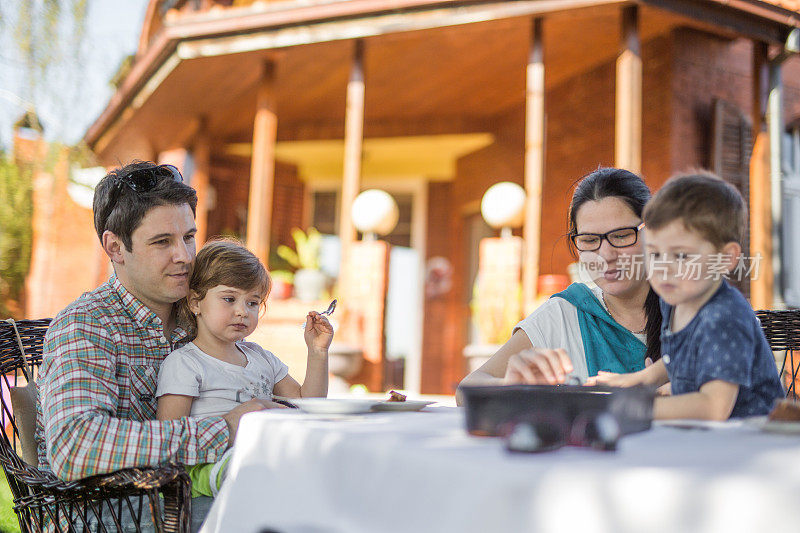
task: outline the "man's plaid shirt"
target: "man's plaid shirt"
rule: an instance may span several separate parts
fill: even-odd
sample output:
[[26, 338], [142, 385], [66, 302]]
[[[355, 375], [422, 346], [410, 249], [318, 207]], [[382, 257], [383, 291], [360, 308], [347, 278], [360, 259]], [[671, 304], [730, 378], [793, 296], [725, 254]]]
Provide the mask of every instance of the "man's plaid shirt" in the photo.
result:
[[42, 364], [38, 381], [39, 393], [37, 424], [37, 439], [40, 468], [51, 469], [61, 479], [72, 480], [135, 466], [153, 466], [169, 460], [192, 464], [216, 461], [225, 452], [229, 436], [226, 422], [221, 417], [191, 418], [162, 422], [155, 420], [157, 401], [155, 396], [159, 366], [172, 349], [185, 342], [185, 332], [177, 327], [169, 341], [164, 337], [161, 320], [125, 288], [115, 276], [108, 282], [78, 299], [57, 315], [45, 335]]

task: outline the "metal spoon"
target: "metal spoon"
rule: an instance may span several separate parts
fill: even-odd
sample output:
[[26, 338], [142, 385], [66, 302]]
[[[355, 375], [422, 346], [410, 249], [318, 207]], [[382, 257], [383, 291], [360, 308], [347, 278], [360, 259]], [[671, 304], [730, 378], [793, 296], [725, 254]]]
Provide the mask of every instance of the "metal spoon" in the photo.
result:
[[280, 404], [290, 408], [297, 408], [297, 406], [292, 402], [293, 398], [286, 397], [277, 395], [272, 395], [272, 401]]
[[[338, 300], [334, 299], [325, 311], [319, 313], [319, 315], [328, 315], [328, 316], [332, 315], [336, 307], [336, 305]], [[307, 322], [303, 322], [300, 326], [301, 328], [305, 329], [306, 323]]]

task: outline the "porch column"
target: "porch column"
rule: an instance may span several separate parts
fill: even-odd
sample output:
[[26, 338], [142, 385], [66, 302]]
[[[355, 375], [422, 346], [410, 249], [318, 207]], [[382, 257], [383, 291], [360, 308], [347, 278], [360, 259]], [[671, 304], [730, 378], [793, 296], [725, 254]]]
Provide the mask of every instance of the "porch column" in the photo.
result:
[[539, 271], [542, 189], [545, 165], [545, 78], [543, 36], [543, 18], [536, 18], [532, 21], [530, 49], [526, 75], [525, 159], [524, 182], [526, 193], [526, 200], [523, 232], [524, 242], [524, 258], [522, 266], [523, 310], [525, 316], [532, 311], [537, 294], [537, 283]]
[[621, 49], [616, 64], [615, 166], [629, 170], [637, 174], [641, 174], [642, 89], [642, 70], [641, 47], [639, 33], [638, 6], [622, 7], [622, 32]]
[[751, 304], [756, 309], [772, 308], [773, 281], [772, 262], [772, 208], [770, 180], [770, 154], [769, 137], [766, 126], [766, 110], [768, 94], [769, 74], [768, 45], [757, 41], [754, 45], [753, 58], [753, 101], [752, 114], [754, 144], [750, 162], [750, 224], [751, 232], [750, 249], [751, 257], [759, 258], [758, 275], [751, 278]]
[[195, 220], [197, 229], [195, 240], [198, 248], [208, 239], [207, 229], [210, 170], [210, 141], [205, 117], [200, 118], [198, 132], [196, 136], [193, 149], [194, 169], [191, 178], [191, 184], [197, 192], [197, 203]]
[[771, 216], [771, 249], [772, 253], [770, 262], [773, 285], [771, 294], [772, 300], [770, 308], [785, 308], [785, 303], [783, 299], [782, 258], [782, 207], [783, 203], [782, 142], [785, 127], [783, 117], [783, 91], [781, 65], [785, 57], [781, 55], [769, 62], [769, 88], [767, 104], [767, 128], [769, 136]]
[[343, 178], [339, 227], [339, 234], [341, 250], [340, 275], [345, 272], [349, 265], [351, 244], [356, 240], [356, 232], [352, 219], [352, 206], [360, 188], [365, 92], [363, 61], [363, 41], [357, 40], [355, 44], [353, 61], [349, 80], [347, 85], [344, 147]]
[[264, 62], [262, 78], [257, 91], [257, 104], [254, 125], [247, 227], [247, 246], [267, 267], [270, 244], [270, 230], [272, 210], [275, 163], [275, 147], [277, 136], [277, 117], [275, 109], [275, 66], [273, 61]]

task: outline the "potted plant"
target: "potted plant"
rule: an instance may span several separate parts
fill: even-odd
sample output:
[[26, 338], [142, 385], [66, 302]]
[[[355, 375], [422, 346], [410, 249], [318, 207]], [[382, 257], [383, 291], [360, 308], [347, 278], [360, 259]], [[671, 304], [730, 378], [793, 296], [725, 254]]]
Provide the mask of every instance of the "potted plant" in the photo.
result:
[[470, 372], [478, 368], [490, 358], [511, 335], [514, 327], [520, 320], [522, 290], [519, 281], [509, 290], [509, 294], [499, 299], [481, 283], [479, 274], [476, 278], [473, 288], [470, 304], [471, 318], [478, 334], [475, 342], [466, 346], [463, 351]]
[[277, 254], [287, 262], [291, 267], [296, 269], [294, 276], [294, 283], [295, 295], [299, 300], [310, 301], [318, 300], [321, 296], [327, 281], [325, 274], [319, 269], [319, 258], [321, 246], [321, 234], [312, 226], [307, 233], [298, 228], [292, 229], [291, 234], [295, 244], [294, 250], [284, 244], [277, 247]]
[[287, 270], [272, 270], [270, 274], [272, 281], [272, 288], [270, 294], [270, 298], [278, 300], [283, 300], [287, 299], [291, 296], [294, 279], [294, 273]]

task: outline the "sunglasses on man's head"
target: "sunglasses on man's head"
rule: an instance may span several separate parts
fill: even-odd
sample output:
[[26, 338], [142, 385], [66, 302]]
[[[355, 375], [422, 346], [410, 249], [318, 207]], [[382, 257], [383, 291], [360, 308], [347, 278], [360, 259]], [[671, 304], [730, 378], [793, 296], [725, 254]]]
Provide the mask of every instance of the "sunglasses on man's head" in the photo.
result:
[[117, 191], [123, 184], [135, 192], [140, 193], [148, 192], [155, 188], [161, 180], [171, 178], [177, 182], [182, 182], [183, 178], [178, 169], [174, 165], [165, 164], [158, 166], [134, 170], [129, 173], [122, 176], [118, 176], [115, 185]]
[[102, 219], [104, 225], [115, 207], [121, 191], [124, 186], [139, 194], [147, 193], [155, 188], [159, 183], [165, 179], [171, 179], [176, 182], [184, 181], [181, 174], [175, 166], [166, 164], [156, 166], [138, 169], [132, 171], [126, 174], [115, 177], [108, 202], [104, 211]]

